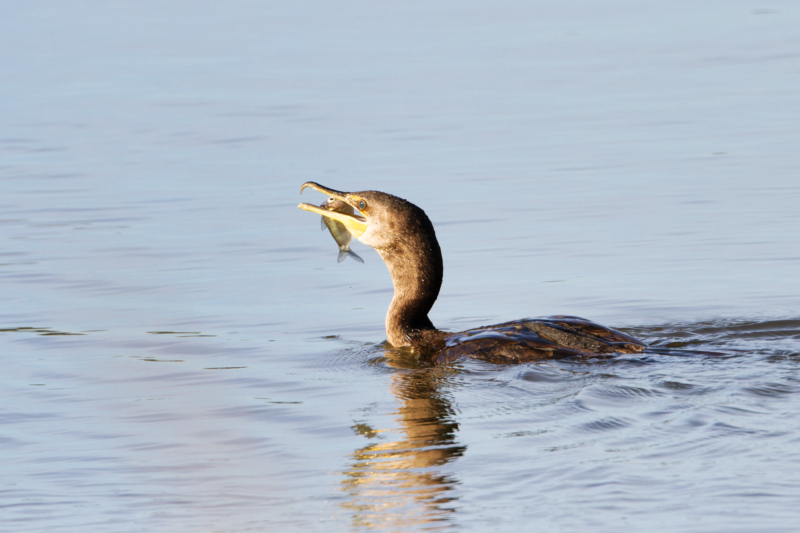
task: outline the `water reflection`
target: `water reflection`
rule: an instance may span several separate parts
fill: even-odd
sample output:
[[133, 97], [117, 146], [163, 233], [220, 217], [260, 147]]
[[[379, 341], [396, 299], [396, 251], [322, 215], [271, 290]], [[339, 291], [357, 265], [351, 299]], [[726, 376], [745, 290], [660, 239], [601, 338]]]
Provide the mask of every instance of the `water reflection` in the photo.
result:
[[422, 524], [446, 521], [454, 509], [448, 505], [457, 498], [450, 493], [458, 481], [454, 476], [443, 473], [439, 468], [464, 453], [467, 447], [457, 443], [456, 434], [458, 427], [451, 404], [445, 392], [459, 370], [454, 366], [423, 367], [403, 351], [387, 350], [387, 364], [396, 370], [391, 376], [390, 390], [401, 406], [395, 413], [399, 427], [391, 431], [377, 430], [364, 423], [357, 423], [352, 429], [372, 440], [390, 434], [397, 434], [402, 438], [389, 442], [374, 442], [353, 452], [351, 467], [344, 472], [343, 489], [350, 497], [342, 505], [353, 514], [353, 526], [385, 530], [401, 528]]

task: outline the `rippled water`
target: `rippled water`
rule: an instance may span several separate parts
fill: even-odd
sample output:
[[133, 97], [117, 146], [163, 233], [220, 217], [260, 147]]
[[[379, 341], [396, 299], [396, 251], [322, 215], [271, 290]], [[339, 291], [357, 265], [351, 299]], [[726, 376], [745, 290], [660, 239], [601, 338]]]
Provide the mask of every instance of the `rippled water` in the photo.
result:
[[[719, 1], [646, 6], [632, 2], [492, 3], [275, 3], [39, 2], [7, 6], [0, 23], [0, 355], [4, 370], [0, 383], [0, 523], [12, 531], [499, 531], [535, 528], [557, 531], [794, 531], [800, 515], [800, 422], [800, 209], [800, 99], [800, 8], [790, 1]], [[585, 361], [560, 360], [506, 367], [471, 361], [430, 368], [381, 344], [392, 283], [376, 252], [354, 243], [366, 263], [336, 262], [337, 248], [316, 217], [295, 208], [299, 201], [320, 202], [322, 195], [297, 192], [308, 179], [342, 190], [379, 189], [404, 197], [424, 208], [436, 227], [445, 260], [445, 281], [430, 319], [450, 331], [526, 317], [561, 313], [584, 316], [637, 336], [656, 347], [652, 353]]]

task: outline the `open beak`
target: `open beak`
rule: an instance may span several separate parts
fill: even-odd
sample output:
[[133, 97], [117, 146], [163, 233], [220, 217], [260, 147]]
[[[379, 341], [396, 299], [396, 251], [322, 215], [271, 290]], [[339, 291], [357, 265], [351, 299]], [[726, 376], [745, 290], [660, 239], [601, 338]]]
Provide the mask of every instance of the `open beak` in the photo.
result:
[[[297, 206], [301, 209], [312, 212], [337, 221], [341, 222], [354, 237], [359, 238], [368, 229], [368, 223], [365, 217], [357, 215], [350, 215], [343, 213], [328, 210], [317, 206], [306, 203], [301, 203]], [[313, 182], [306, 182], [301, 187], [301, 194], [306, 187], [314, 189], [338, 200], [340, 200], [355, 208], [355, 206], [349, 199], [347, 193], [330, 189]]]

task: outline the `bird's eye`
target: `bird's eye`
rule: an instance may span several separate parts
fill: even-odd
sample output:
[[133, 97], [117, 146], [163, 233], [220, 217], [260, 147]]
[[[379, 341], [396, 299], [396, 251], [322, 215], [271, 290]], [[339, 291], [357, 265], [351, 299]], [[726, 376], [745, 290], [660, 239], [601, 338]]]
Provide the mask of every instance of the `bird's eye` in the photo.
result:
[[359, 203], [359, 208], [360, 210], [364, 210], [366, 207], [366, 202], [363, 200], [362, 199]]

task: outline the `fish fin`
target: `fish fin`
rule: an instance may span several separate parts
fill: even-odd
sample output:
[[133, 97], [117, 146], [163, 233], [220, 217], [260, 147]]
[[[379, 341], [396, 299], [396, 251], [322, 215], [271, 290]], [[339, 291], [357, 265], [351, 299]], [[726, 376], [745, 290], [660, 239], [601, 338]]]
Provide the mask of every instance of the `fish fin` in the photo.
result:
[[364, 260], [354, 252], [350, 249], [344, 250], [346, 249], [341, 249], [338, 256], [338, 263], [342, 262], [345, 258], [349, 256], [356, 261], [363, 264]]
[[363, 264], [364, 260], [357, 254], [351, 250], [349, 250], [345, 253], [348, 255], [358, 262]]

